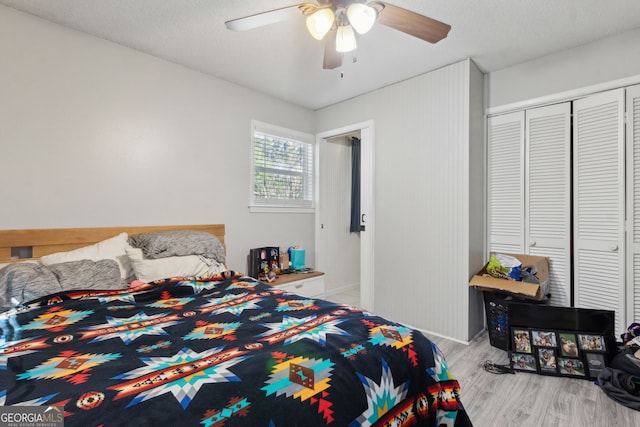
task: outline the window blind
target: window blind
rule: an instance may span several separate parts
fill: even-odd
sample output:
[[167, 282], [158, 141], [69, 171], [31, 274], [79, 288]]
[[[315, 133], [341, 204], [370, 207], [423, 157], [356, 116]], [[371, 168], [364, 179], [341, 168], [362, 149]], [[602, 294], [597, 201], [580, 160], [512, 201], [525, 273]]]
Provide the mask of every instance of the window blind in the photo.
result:
[[252, 197], [254, 205], [306, 208], [312, 208], [314, 199], [313, 189], [314, 148], [312, 140], [304, 141], [310, 137], [295, 137], [292, 131], [284, 130], [280, 132], [276, 129], [266, 129], [261, 126], [254, 126], [252, 151], [253, 157], [253, 192]]

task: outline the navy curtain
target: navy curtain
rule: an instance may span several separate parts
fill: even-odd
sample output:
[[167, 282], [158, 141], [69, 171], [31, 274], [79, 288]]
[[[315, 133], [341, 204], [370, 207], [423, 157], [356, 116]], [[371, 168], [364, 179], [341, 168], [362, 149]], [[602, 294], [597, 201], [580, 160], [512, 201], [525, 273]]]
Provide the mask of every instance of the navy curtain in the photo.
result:
[[352, 137], [352, 149], [351, 153], [352, 167], [351, 194], [351, 215], [350, 232], [361, 232], [361, 194], [360, 190], [361, 184], [361, 143], [360, 139], [356, 137]]

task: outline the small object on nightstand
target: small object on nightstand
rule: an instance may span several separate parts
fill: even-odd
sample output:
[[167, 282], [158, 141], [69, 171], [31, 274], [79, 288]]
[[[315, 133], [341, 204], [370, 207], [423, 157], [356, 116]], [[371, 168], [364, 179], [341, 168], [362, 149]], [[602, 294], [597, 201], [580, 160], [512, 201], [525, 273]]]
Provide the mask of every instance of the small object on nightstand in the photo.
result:
[[273, 271], [277, 274], [279, 274], [281, 269], [280, 266], [279, 247], [267, 247], [250, 249], [248, 259], [248, 275], [257, 279], [260, 278], [269, 271]]
[[290, 251], [290, 257], [291, 267], [296, 270], [301, 270], [305, 268], [305, 249], [291, 248]]
[[282, 271], [290, 269], [290, 265], [288, 252], [284, 251], [280, 251], [279, 255], [280, 267]]
[[266, 273], [266, 277], [265, 278], [268, 283], [270, 283], [276, 280], [277, 278], [277, 276], [275, 272], [274, 271], [270, 271]]

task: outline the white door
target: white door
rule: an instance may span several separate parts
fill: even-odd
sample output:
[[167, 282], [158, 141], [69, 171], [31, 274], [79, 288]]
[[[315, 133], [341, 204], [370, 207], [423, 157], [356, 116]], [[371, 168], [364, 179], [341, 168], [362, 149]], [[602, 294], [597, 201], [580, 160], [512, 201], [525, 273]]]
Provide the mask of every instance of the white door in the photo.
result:
[[574, 279], [575, 303], [576, 307], [614, 310], [616, 314], [616, 331], [621, 332], [625, 318], [624, 212], [624, 89], [618, 89], [583, 98], [574, 102], [574, 129], [573, 162], [574, 196]]
[[571, 255], [570, 250], [571, 228], [571, 207], [570, 203], [571, 193], [570, 159], [571, 147], [571, 105], [569, 102], [532, 109], [526, 111], [526, 141], [525, 242], [527, 254], [548, 257], [550, 261], [550, 283], [551, 301], [553, 305], [571, 306]]
[[627, 242], [627, 317], [623, 325], [625, 327], [635, 321], [640, 321], [640, 85], [627, 88], [626, 92], [627, 130], [626, 137], [627, 151], [627, 219], [629, 223]]
[[[374, 121], [368, 121], [320, 133], [316, 137], [318, 148], [318, 165], [323, 162], [322, 156], [326, 148], [327, 140], [334, 137], [359, 132], [361, 141], [361, 212], [362, 224], [366, 229], [359, 234], [360, 248], [359, 266], [360, 276], [360, 306], [367, 310], [374, 310], [374, 234], [375, 229], [374, 202], [374, 189], [373, 185], [374, 175], [373, 167], [374, 163]], [[348, 233], [348, 230], [334, 230], [325, 228], [325, 224], [330, 223], [326, 219], [335, 212], [323, 203], [322, 197], [327, 194], [326, 182], [320, 176], [317, 185], [319, 195], [316, 212], [316, 268], [320, 271], [328, 272], [330, 276], [334, 269], [331, 262], [332, 256], [339, 253], [341, 248], [330, 243], [336, 240], [331, 238], [330, 233], [341, 232]], [[344, 184], [350, 186], [350, 181]], [[317, 170], [322, 170], [322, 165]]]
[[524, 111], [507, 114], [488, 118], [488, 226], [489, 248], [490, 252], [516, 253], [524, 253]]

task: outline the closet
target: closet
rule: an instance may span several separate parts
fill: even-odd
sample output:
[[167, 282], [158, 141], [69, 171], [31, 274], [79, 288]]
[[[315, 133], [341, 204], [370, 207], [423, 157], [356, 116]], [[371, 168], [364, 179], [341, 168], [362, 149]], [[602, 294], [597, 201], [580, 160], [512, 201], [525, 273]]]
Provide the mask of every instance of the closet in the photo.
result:
[[571, 236], [570, 199], [570, 162], [571, 106], [568, 102], [489, 118], [488, 151], [489, 155], [488, 174], [488, 208], [489, 250], [493, 252], [546, 256], [550, 258], [550, 282], [554, 305], [570, 306], [570, 240]]
[[624, 327], [625, 311], [624, 215], [624, 175], [625, 169], [624, 154], [624, 88], [583, 98], [574, 102], [573, 174], [574, 178], [574, 297], [575, 307], [602, 308], [616, 311], [616, 331]]
[[575, 100], [488, 117], [488, 243], [490, 251], [548, 256], [550, 260], [551, 305], [615, 310], [616, 314], [616, 331], [622, 331], [634, 320], [640, 321], [640, 85], [595, 94]]

